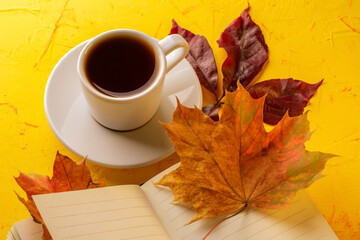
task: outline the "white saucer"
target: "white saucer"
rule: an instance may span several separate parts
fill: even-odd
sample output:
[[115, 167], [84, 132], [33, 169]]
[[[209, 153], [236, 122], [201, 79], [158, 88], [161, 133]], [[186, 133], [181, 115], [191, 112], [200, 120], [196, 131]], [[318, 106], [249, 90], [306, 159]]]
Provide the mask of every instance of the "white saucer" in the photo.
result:
[[76, 69], [77, 59], [79, 54], [86, 42], [84, 42], [71, 50], [59, 61], [53, 70], [48, 80], [45, 92], [45, 111], [49, 125], [56, 136], [70, 151], [81, 157], [88, 156], [88, 160], [94, 163], [108, 167], [123, 168], [139, 167], [153, 163], [162, 159], [174, 152], [173, 145], [169, 140], [165, 132], [158, 122], [159, 121], [167, 123], [171, 122], [173, 113], [176, 108], [176, 96], [183, 105], [190, 107], [196, 106], [200, 108], [202, 104], [202, 97], [201, 88], [197, 77], [190, 64], [185, 59], [168, 73], [165, 80], [164, 90], [159, 108], [152, 120], [142, 127], [132, 131], [124, 132], [113, 131], [99, 125], [91, 116], [88, 112], [86, 103], [80, 88], [80, 83], [77, 77]]

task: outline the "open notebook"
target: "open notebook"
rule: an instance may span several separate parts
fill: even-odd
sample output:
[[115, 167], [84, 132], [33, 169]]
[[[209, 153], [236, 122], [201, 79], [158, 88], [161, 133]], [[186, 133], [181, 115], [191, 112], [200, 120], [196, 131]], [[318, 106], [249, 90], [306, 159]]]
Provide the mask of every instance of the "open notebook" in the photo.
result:
[[[86, 190], [33, 196], [37, 206], [51, 234], [55, 240], [66, 239], [79, 240], [84, 239], [88, 240], [97, 239], [117, 239], [154, 239], [159, 240], [166, 239], [181, 240], [202, 239], [206, 234], [221, 218], [208, 218], [186, 225], [194, 215], [194, 211], [192, 207], [184, 204], [172, 203], [173, 194], [168, 188], [152, 185], [163, 175], [173, 169], [168, 169], [141, 186], [133, 185], [124, 185]], [[291, 206], [283, 209], [267, 211], [250, 208], [234, 217], [223, 222], [206, 238], [219, 240], [264, 239], [322, 239], [326, 240], [337, 239], [335, 234], [305, 192], [301, 190]]]

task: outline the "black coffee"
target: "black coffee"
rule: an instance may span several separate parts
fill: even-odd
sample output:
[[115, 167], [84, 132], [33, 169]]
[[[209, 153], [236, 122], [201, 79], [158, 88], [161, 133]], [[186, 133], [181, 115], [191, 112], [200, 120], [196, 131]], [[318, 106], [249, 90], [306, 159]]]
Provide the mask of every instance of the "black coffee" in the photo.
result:
[[154, 51], [150, 45], [142, 40], [129, 36], [125, 37], [115, 37], [107, 39], [90, 50], [90, 54], [85, 62], [85, 72], [92, 85], [100, 91], [110, 96], [116, 97], [123, 96], [132, 95], [142, 91], [148, 87], [151, 84], [155, 74], [156, 64], [155, 54]]

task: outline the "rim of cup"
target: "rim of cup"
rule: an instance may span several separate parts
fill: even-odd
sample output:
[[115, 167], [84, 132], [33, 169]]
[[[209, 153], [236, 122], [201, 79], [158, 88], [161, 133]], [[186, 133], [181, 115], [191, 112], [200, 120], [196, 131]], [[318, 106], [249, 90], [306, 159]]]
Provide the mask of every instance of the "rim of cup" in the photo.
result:
[[[105, 99], [111, 101], [118, 101], [118, 102], [131, 100], [139, 98], [145, 95], [150, 92], [165, 78], [166, 60], [165, 55], [161, 48], [154, 38], [149, 36], [144, 33], [134, 30], [130, 29], [115, 29], [104, 32], [89, 40], [81, 51], [77, 63], [77, 73], [83, 86], [84, 86], [93, 94], [100, 98]], [[131, 36], [136, 38], [141, 39], [151, 46], [154, 51], [157, 71], [155, 78], [151, 84], [147, 88], [140, 92], [122, 97], [114, 97], [101, 92], [94, 87], [89, 81], [85, 73], [85, 60], [87, 55], [88, 55], [87, 51], [91, 50], [90, 48], [99, 43], [109, 38], [119, 36], [125, 36]]]

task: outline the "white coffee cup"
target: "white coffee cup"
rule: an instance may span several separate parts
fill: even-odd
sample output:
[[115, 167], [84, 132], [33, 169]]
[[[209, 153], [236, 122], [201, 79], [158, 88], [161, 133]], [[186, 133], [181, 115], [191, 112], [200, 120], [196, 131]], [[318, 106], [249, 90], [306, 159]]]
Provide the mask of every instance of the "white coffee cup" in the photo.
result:
[[[155, 114], [159, 106], [166, 73], [184, 59], [189, 49], [187, 42], [181, 36], [176, 34], [170, 35], [159, 41], [141, 32], [128, 29], [116, 29], [101, 34], [90, 40], [82, 50], [78, 59], [77, 68], [78, 75], [81, 83], [83, 93], [87, 102], [90, 113], [97, 122], [106, 127], [115, 130], [119, 130], [123, 131], [130, 130], [140, 127], [149, 121]], [[137, 39], [147, 43], [153, 50], [155, 56], [156, 66], [156, 74], [149, 85], [141, 91], [137, 91], [133, 94], [130, 93], [123, 96], [110, 96], [105, 93], [98, 90], [91, 81], [86, 73], [86, 63], [90, 54], [100, 44], [111, 38], [123, 38], [129, 37]], [[141, 71], [141, 66], [138, 66], [138, 70]], [[125, 81], [126, 79], [119, 79]]]

